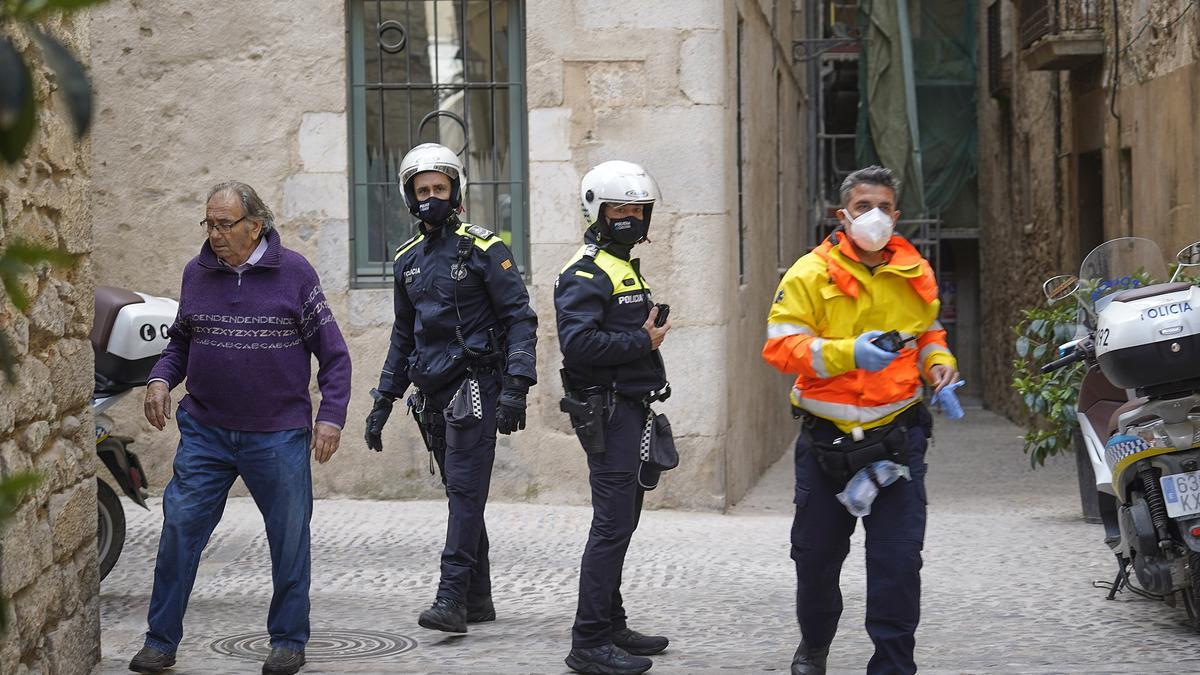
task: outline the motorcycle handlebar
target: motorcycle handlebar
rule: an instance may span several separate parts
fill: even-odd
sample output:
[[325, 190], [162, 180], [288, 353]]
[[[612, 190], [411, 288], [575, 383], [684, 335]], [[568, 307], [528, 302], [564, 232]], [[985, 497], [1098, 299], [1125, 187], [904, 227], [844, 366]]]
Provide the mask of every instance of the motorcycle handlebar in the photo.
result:
[[1042, 373], [1048, 373], [1061, 368], [1083, 360], [1085, 357], [1085, 352], [1077, 347], [1072, 353], [1042, 366], [1040, 369]]

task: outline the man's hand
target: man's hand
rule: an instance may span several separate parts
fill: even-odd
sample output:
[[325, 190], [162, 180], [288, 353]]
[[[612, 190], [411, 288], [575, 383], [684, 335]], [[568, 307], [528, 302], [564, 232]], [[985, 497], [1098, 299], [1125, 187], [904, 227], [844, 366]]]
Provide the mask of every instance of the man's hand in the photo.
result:
[[658, 349], [672, 325], [669, 318], [663, 326], [657, 328], [654, 324], [659, 312], [659, 308], [655, 305], [650, 311], [650, 313], [646, 321], [643, 325], [643, 329], [649, 334], [652, 350]]
[[960, 379], [958, 370], [943, 364], [936, 364], [931, 367], [929, 371], [928, 377], [930, 385], [934, 387], [934, 394], [938, 393], [947, 386], [952, 384]]
[[521, 376], [504, 377], [503, 385], [499, 396], [496, 415], [497, 429], [498, 433], [506, 435], [525, 428], [526, 424], [526, 398], [530, 382]]
[[366, 418], [364, 439], [369, 448], [378, 452], [382, 451], [382, 440], [381, 436], [383, 428], [391, 414], [395, 397], [389, 394], [372, 389], [370, 393], [374, 401], [372, 409]]
[[876, 372], [884, 369], [897, 357], [898, 353], [885, 350], [876, 345], [871, 341], [883, 334], [883, 331], [873, 330], [862, 333], [854, 340], [854, 358], [856, 367], [872, 372]]
[[171, 403], [170, 392], [165, 382], [155, 380], [147, 386], [144, 404], [144, 413], [147, 420], [157, 429], [161, 431], [165, 428], [167, 420], [171, 418]]
[[323, 422], [317, 422], [314, 428], [311, 450], [315, 452], [315, 457], [318, 463], [323, 464], [327, 462], [337, 450], [340, 442], [341, 429], [331, 424]]

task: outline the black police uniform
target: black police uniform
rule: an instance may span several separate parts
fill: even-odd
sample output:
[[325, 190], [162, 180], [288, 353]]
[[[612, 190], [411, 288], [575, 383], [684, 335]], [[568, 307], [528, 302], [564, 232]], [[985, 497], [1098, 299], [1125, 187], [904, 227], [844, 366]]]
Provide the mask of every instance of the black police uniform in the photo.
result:
[[571, 640], [574, 648], [597, 648], [612, 641], [612, 634], [627, 628], [620, 588], [624, 557], [640, 516], [644, 492], [638, 481], [641, 436], [648, 412], [649, 398], [666, 387], [665, 367], [659, 351], [652, 349], [649, 336], [643, 326], [653, 305], [649, 288], [639, 270], [639, 261], [615, 246], [612, 253], [599, 247], [589, 232], [586, 245], [580, 249], [558, 278], [555, 291], [558, 336], [569, 381], [575, 391], [597, 387], [611, 393], [605, 433], [604, 452], [587, 454], [594, 515], [581, 566], [579, 603]]
[[[435, 428], [425, 427], [426, 441], [433, 446], [450, 505], [446, 544], [441, 557], [441, 578], [437, 596], [471, 607], [471, 600], [487, 598], [491, 591], [484, 515], [495, 451], [497, 402], [503, 376], [523, 378], [530, 384], [536, 383], [535, 356], [537, 317], [530, 307], [527, 290], [509, 249], [495, 234], [481, 227], [454, 223], [417, 235], [398, 248], [394, 264], [395, 290], [395, 320], [388, 356], [377, 389], [400, 398], [412, 382], [419, 391], [409, 402], [438, 421]], [[478, 417], [467, 416], [467, 423], [447, 424], [441, 414], [469, 374], [479, 381]], [[494, 347], [499, 351], [490, 358], [475, 358]]]

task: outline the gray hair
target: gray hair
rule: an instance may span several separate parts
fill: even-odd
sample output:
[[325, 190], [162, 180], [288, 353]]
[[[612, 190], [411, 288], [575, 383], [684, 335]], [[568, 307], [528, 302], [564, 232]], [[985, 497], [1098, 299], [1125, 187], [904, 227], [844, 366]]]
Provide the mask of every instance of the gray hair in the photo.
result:
[[222, 193], [231, 193], [237, 196], [240, 200], [246, 217], [262, 223], [262, 234], [265, 235], [273, 229], [275, 224], [273, 212], [265, 204], [252, 187], [242, 182], [236, 181], [224, 181], [213, 186], [209, 191], [206, 200], [206, 204], [216, 195]]
[[839, 193], [841, 203], [843, 207], [848, 205], [850, 194], [853, 188], [859, 185], [875, 185], [891, 189], [898, 197], [900, 186], [900, 181], [890, 169], [875, 164], [852, 172], [842, 182]]

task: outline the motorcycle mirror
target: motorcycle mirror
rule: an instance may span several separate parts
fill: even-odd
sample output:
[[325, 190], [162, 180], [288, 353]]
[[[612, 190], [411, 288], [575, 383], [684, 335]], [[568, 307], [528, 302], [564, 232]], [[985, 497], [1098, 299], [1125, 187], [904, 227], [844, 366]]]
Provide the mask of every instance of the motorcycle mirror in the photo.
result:
[[1194, 242], [1181, 249], [1177, 254], [1176, 259], [1179, 264], [1189, 266], [1200, 265], [1200, 242]]
[[1071, 296], [1079, 287], [1079, 279], [1074, 275], [1059, 275], [1046, 280], [1043, 284], [1042, 289], [1044, 294], [1049, 301], [1053, 303], [1064, 299]]

